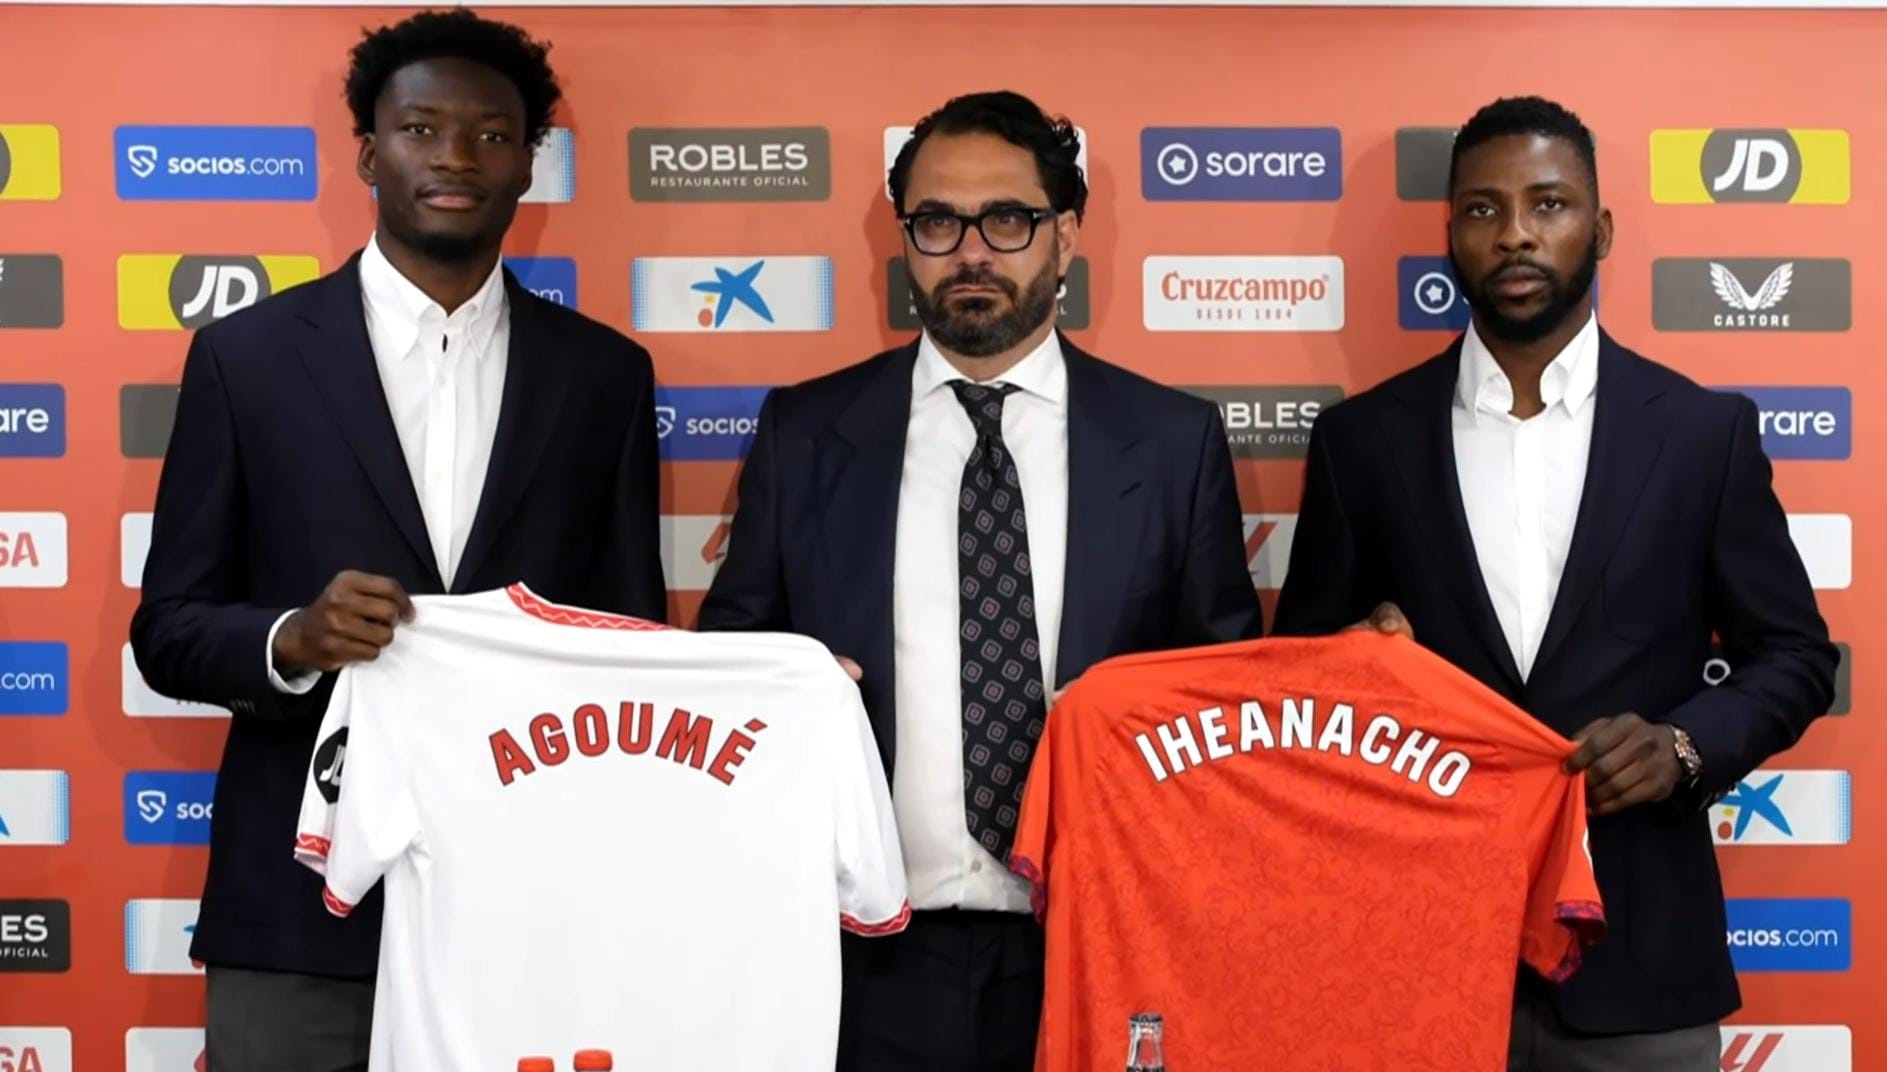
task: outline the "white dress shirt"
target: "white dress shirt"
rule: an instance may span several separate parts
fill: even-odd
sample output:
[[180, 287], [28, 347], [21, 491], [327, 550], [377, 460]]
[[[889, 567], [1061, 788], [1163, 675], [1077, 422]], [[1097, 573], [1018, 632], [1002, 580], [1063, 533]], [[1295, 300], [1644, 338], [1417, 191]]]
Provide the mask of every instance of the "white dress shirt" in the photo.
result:
[[1491, 602], [1523, 680], [1530, 674], [1563, 573], [1578, 514], [1590, 449], [1598, 372], [1598, 327], [1594, 316], [1546, 368], [1540, 381], [1544, 411], [1524, 421], [1511, 416], [1514, 398], [1512, 385], [1470, 323], [1464, 338], [1452, 422], [1457, 475], [1475, 555]]
[[[419, 502], [435, 562], [448, 589], [451, 585], [481, 496], [498, 420], [508, 355], [509, 311], [501, 264], [495, 266], [478, 291], [450, 315], [388, 261], [374, 238], [368, 242], [359, 264], [366, 325], [378, 374]], [[312, 688], [319, 674], [305, 673], [286, 681], [273, 669], [273, 639], [286, 615], [271, 628], [266, 652], [271, 683], [280, 691], [302, 693]]]
[[[925, 334], [920, 343], [915, 368], [897, 517], [893, 608], [897, 759], [892, 788], [912, 907], [1028, 911], [1029, 887], [969, 835], [965, 812], [958, 566], [958, 503], [964, 467], [977, 441], [973, 426], [949, 381], [963, 379]], [[1019, 388], [1004, 400], [1002, 435], [1013, 456], [1022, 487], [1044, 688], [1052, 695], [1062, 607], [1068, 507], [1067, 375], [1058, 337], [1054, 334], [995, 382]]]

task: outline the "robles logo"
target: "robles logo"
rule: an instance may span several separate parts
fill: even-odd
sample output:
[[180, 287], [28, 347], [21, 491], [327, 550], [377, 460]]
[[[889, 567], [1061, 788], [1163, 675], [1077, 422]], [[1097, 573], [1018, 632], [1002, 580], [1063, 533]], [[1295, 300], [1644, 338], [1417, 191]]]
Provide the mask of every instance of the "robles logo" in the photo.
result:
[[1143, 326], [1155, 331], [1340, 331], [1344, 323], [1344, 265], [1341, 257], [1188, 256], [1151, 256], [1143, 261]]

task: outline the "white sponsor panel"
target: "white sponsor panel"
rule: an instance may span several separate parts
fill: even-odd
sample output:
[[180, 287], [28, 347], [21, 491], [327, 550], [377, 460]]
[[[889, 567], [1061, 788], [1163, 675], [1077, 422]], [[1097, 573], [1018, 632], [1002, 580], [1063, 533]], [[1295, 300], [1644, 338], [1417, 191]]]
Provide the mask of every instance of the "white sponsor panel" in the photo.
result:
[[1852, 577], [1852, 520], [1847, 514], [1789, 514], [1788, 521], [1790, 533], [1807, 570], [1812, 587], [1822, 590], [1849, 588]]
[[727, 551], [730, 517], [726, 515], [664, 515], [661, 519], [661, 547], [668, 587], [672, 591], [706, 591]]
[[0, 1026], [0, 1072], [73, 1072], [71, 1031], [64, 1027], [28, 1027]]
[[55, 846], [67, 844], [70, 834], [70, 802], [69, 777], [64, 770], [0, 770], [0, 849], [11, 846]]
[[524, 203], [566, 203], [573, 200], [575, 191], [574, 134], [569, 128], [551, 127], [546, 130], [545, 138], [534, 152], [532, 186], [519, 200]]
[[64, 514], [53, 512], [2, 512], [0, 516], [0, 588], [60, 588], [66, 585], [68, 578], [67, 520]]
[[1294, 514], [1247, 514], [1243, 516], [1247, 559], [1254, 586], [1262, 590], [1275, 590], [1281, 588], [1284, 581], [1298, 516]]
[[137, 1027], [127, 1031], [125, 1043], [125, 1072], [209, 1072], [205, 1051], [205, 1031], [201, 1028], [169, 1028]]
[[1841, 770], [1780, 770], [1760, 769], [1743, 778], [1711, 811], [1711, 830], [1718, 845], [1844, 845], [1850, 843], [1852, 830], [1852, 780], [1849, 772]]
[[1335, 256], [1162, 256], [1148, 256], [1143, 263], [1143, 324], [1155, 331], [1248, 332], [1335, 332], [1345, 325], [1344, 261]]
[[[891, 197], [888, 179], [889, 173], [905, 143], [913, 133], [913, 126], [887, 126], [883, 134], [884, 158], [884, 172], [887, 177], [885, 191], [887, 199]], [[1093, 176], [1089, 168], [1089, 139], [1086, 129], [1077, 125], [1075, 129], [1079, 144], [1076, 163], [1091, 184]]]
[[142, 576], [151, 541], [153, 515], [148, 512], [131, 512], [122, 515], [120, 530], [121, 562], [121, 583], [125, 588], [136, 589], [141, 587]]
[[1721, 1026], [1722, 1048], [1720, 1064], [1721, 1072], [1853, 1072], [1851, 1029], [1845, 1025], [1769, 1026], [1725, 1023]]
[[125, 715], [132, 717], [166, 717], [229, 718], [231, 712], [224, 707], [175, 699], [161, 695], [151, 688], [141, 675], [131, 645], [127, 642], [121, 648], [122, 709]]
[[635, 330], [655, 332], [822, 332], [832, 330], [834, 316], [833, 265], [830, 257], [809, 255], [737, 255], [722, 257], [638, 257], [632, 261], [632, 325]]
[[199, 912], [199, 901], [187, 899], [139, 899], [127, 901], [125, 912], [125, 970], [131, 974], [187, 975], [202, 974], [202, 969], [192, 964], [189, 951]]

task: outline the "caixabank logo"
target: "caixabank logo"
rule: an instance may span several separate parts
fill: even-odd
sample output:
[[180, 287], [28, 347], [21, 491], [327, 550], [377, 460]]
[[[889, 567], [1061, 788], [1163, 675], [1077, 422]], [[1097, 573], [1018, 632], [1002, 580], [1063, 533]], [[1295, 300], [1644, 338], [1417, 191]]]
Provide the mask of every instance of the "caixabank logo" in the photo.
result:
[[199, 901], [186, 899], [134, 899], [126, 902], [124, 919], [125, 933], [125, 969], [128, 974], [167, 975], [202, 975], [203, 968], [192, 960], [190, 951], [199, 912]]
[[61, 195], [60, 140], [58, 129], [50, 124], [0, 124], [0, 200], [41, 201], [57, 200]]
[[1652, 200], [1660, 204], [1694, 204], [1751, 202], [1802, 204], [1844, 204], [1849, 201], [1851, 181], [1849, 136], [1846, 131], [1831, 129], [1659, 129], [1651, 133], [1650, 150]]
[[652, 332], [820, 332], [832, 330], [834, 319], [833, 262], [827, 256], [758, 256], [750, 257], [640, 257], [632, 261], [632, 330]]
[[0, 852], [11, 847], [66, 845], [70, 836], [70, 789], [68, 773], [62, 770], [0, 770]]
[[291, 287], [319, 278], [319, 260], [309, 255], [128, 254], [118, 258], [118, 306], [120, 327], [135, 330], [196, 330]]
[[119, 126], [114, 133], [116, 191], [121, 200], [186, 201], [313, 201], [316, 195], [318, 180], [315, 131], [305, 126]]

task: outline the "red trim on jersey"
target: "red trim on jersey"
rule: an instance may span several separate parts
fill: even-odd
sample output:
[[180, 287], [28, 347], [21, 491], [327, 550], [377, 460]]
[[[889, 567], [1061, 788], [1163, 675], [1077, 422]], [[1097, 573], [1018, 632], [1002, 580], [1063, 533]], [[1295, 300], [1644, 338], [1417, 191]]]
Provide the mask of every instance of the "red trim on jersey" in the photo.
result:
[[893, 918], [882, 923], [874, 924], [865, 923], [848, 914], [841, 913], [840, 922], [842, 929], [861, 936], [870, 937], [883, 936], [902, 932], [907, 926], [911, 917], [911, 908], [907, 899]]
[[1012, 856], [1009, 866], [1011, 871], [1030, 882], [1031, 886], [1030, 897], [1031, 908], [1038, 921], [1046, 922], [1046, 879], [1034, 861], [1028, 858]]
[[331, 888], [324, 886], [323, 891], [323, 897], [324, 905], [331, 914], [340, 918], [344, 918], [348, 916], [355, 906], [339, 897]]
[[320, 859], [325, 860], [329, 854], [331, 847], [330, 839], [311, 834], [302, 833], [297, 835], [295, 851], [298, 855], [307, 855]]
[[555, 604], [543, 599], [518, 582], [507, 587], [506, 592], [517, 607], [534, 617], [557, 624], [602, 629], [642, 631], [660, 631], [670, 629], [666, 625], [634, 617], [584, 609]]
[[1573, 940], [1558, 966], [1547, 977], [1548, 981], [1557, 984], [1569, 979], [1580, 967], [1584, 951], [1597, 943], [1607, 930], [1603, 907], [1599, 902], [1585, 901], [1565, 901], [1556, 906], [1556, 919], [1571, 931]]

